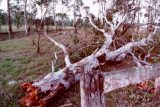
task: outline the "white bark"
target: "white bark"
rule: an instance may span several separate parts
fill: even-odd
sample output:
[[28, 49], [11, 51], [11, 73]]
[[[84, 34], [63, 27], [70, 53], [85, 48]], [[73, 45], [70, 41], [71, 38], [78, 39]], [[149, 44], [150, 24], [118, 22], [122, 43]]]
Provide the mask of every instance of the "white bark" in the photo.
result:
[[81, 97], [81, 107], [105, 107], [105, 97], [103, 91], [103, 78], [101, 74], [98, 73], [101, 71], [93, 71], [88, 73], [82, 74], [82, 76], [80, 81]]
[[87, 15], [87, 16], [89, 19], [90, 24], [97, 30], [103, 33], [105, 33], [105, 30], [103, 29], [98, 28], [92, 21], [91, 17]]
[[127, 19], [127, 14], [125, 14], [125, 16], [123, 18], [117, 25], [115, 23], [115, 27], [114, 30], [118, 29], [123, 22]]
[[28, 25], [27, 12], [27, 0], [24, 0], [24, 15], [25, 27], [26, 35], [28, 35]]
[[[142, 46], [147, 45], [146, 42], [150, 41], [152, 37], [154, 34], [154, 33], [149, 35], [148, 38], [144, 38], [141, 40], [137, 42], [131, 42], [116, 50], [112, 51], [108, 50], [109, 49], [102, 48], [97, 51], [93, 54], [83, 59], [76, 63], [72, 64], [70, 62], [68, 53], [66, 49], [66, 47], [65, 47], [61, 44], [60, 44], [54, 40], [45, 33], [46, 37], [51, 40], [54, 44], [62, 49], [63, 49], [64, 53], [65, 53], [65, 57], [66, 67], [63, 69], [55, 73], [57, 75], [55, 80], [57, 79], [57, 81], [62, 81], [64, 85], [66, 85], [63, 79], [66, 75], [67, 74], [63, 72], [67, 70], [65, 69], [69, 69], [71, 73], [75, 74], [73, 75], [78, 75], [76, 74], [81, 72], [78, 70], [84, 68], [84, 72], [89, 72], [94, 68], [98, 66], [99, 66], [98, 56], [99, 57], [104, 55], [104, 62], [109, 60], [113, 60], [118, 56], [126, 52], [130, 51], [133, 47], [138, 46]], [[41, 81], [34, 82], [34, 86], [35, 85], [42, 89], [45, 88], [42, 86], [40, 86], [40, 84], [44, 84], [49, 78], [50, 81], [51, 75], [52, 74], [48, 74], [48, 75], [40, 80]], [[104, 43], [102, 47], [108, 47], [112, 41], [112, 39], [108, 41], [109, 42]], [[45, 87], [46, 91], [49, 87]], [[104, 36], [107, 37], [109, 36]], [[106, 41], [108, 40], [107, 38]]]
[[63, 45], [57, 42], [53, 39], [45, 32], [46, 33], [44, 33], [46, 37], [58, 47], [62, 49], [64, 53], [65, 59], [64, 58], [66, 65], [66, 67], [69, 67], [71, 64], [71, 62], [69, 58], [69, 54], [66, 47]]
[[125, 87], [129, 85], [139, 84], [140, 83], [150, 79], [154, 79], [158, 77], [160, 77], [160, 66], [159, 66], [160, 64], [155, 64], [151, 66], [145, 66], [137, 67], [129, 69], [127, 69], [119, 71], [104, 73], [104, 92], [106, 93], [114, 90], [117, 89]]
[[[98, 28], [92, 21], [92, 19], [88, 16], [90, 22], [93, 27], [97, 30], [103, 33], [104, 37], [105, 37], [105, 41], [101, 48], [97, 50], [92, 54], [85, 58], [73, 64], [71, 62], [69, 58], [69, 53], [67, 52], [67, 48], [63, 45], [57, 42], [45, 33], [44, 32], [45, 36], [57, 46], [63, 50], [65, 58], [66, 67], [54, 73], [54, 78], [52, 77], [52, 73], [50, 73], [46, 76], [37, 81], [33, 81], [32, 85], [38, 87], [38, 89], [43, 93], [47, 93], [45, 92], [50, 91], [50, 93], [44, 97], [40, 99], [46, 103], [46, 102], [53, 97], [55, 97], [62, 90], [68, 89], [71, 85], [77, 82], [80, 78], [80, 73], [82, 76], [81, 81], [81, 85], [82, 101], [81, 103], [83, 107], [104, 107], [104, 102], [99, 100], [103, 99], [103, 95], [102, 90], [100, 91], [96, 89], [99, 89], [95, 87], [96, 91], [92, 91], [88, 94], [86, 90], [83, 90], [87, 88], [88, 88], [88, 84], [91, 84], [90, 88], [94, 88], [94, 84], [97, 84], [97, 73], [94, 78], [94, 74], [93, 76], [95, 82], [88, 81], [89, 78], [92, 79], [92, 76], [87, 76], [91, 74], [96, 70], [97, 70], [100, 65], [101, 64], [105, 63], [105, 61], [111, 60], [115, 60], [116, 57], [121, 56], [127, 52], [132, 50], [133, 47], [140, 46], [146, 46], [152, 39], [154, 35], [157, 28], [156, 28], [154, 32], [147, 37], [140, 40], [141, 41], [136, 41], [130, 42], [123, 46], [118, 49], [112, 51], [109, 49], [115, 35], [115, 32], [125, 20], [126, 16], [115, 26], [107, 20], [106, 22], [111, 25], [111, 31], [106, 33], [104, 29], [102, 29]], [[105, 78], [104, 87], [105, 92], [108, 92], [118, 88], [124, 87], [131, 84], [137, 84], [144, 81], [149, 79], [152, 78], [160, 76], [159, 68], [150, 69], [146, 67], [142, 67], [142, 68], [131, 70], [129, 70], [134, 72], [130, 72], [127, 71], [123, 72], [117, 72], [119, 73], [112, 72], [108, 74], [105, 74]], [[53, 78], [52, 81], [51, 80], [50, 82], [51, 78]], [[103, 61], [100, 60], [102, 59]], [[95, 102], [93, 101], [96, 100]]]

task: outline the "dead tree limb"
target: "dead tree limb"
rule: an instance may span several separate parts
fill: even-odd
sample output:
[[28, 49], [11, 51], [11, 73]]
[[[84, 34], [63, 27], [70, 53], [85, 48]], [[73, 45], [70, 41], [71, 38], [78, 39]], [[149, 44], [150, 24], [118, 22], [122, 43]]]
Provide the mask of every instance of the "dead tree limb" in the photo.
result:
[[[21, 100], [21, 104], [25, 106], [41, 105], [45, 106], [46, 105], [55, 98], [61, 93], [65, 90], [69, 88], [71, 85], [76, 83], [80, 78], [80, 74], [82, 74], [85, 72], [90, 72], [94, 70], [94, 69], [98, 69], [99, 65], [105, 63], [105, 61], [112, 60], [116, 57], [124, 53], [129, 50], [130, 50], [135, 46], [141, 46], [146, 45], [145, 41], [149, 40], [147, 39], [143, 39], [138, 42], [131, 42], [118, 49], [114, 51], [107, 51], [106, 46], [107, 48], [110, 43], [110, 41], [109, 41], [102, 46], [102, 48], [97, 51], [96, 51], [91, 55], [83, 59], [76, 63], [72, 64], [69, 66], [62, 69], [57, 72], [54, 73], [54, 77], [52, 77], [52, 73], [50, 73], [43, 78], [37, 81], [33, 81], [33, 83], [29, 84], [23, 84], [22, 87], [25, 91], [26, 89], [26, 96], [22, 99]], [[36, 99], [36, 101], [32, 100], [35, 99]], [[53, 41], [53, 42], [57, 43], [54, 41]]]
[[[131, 50], [135, 47], [141, 46], [145, 46], [150, 42], [151, 42], [156, 30], [157, 30], [157, 26], [154, 32], [148, 35], [150, 36], [146, 37], [145, 37], [138, 41], [134, 41], [130, 42], [115, 50], [111, 50], [110, 47], [113, 41], [113, 37], [116, 36], [115, 32], [125, 20], [126, 16], [121, 20], [120, 20], [118, 24], [114, 25], [112, 25], [109, 31], [105, 31], [105, 29], [101, 29], [96, 26], [92, 21], [89, 14], [86, 15], [89, 19], [90, 24], [97, 30], [103, 33], [103, 35], [105, 39], [104, 43], [101, 48], [97, 49], [95, 52], [83, 59], [75, 63], [70, 63], [69, 56], [65, 46], [57, 42], [45, 33], [46, 37], [57, 46], [63, 50], [65, 58], [66, 67], [53, 74], [52, 72], [47, 75], [44, 77], [36, 81], [34, 81], [30, 83], [26, 83], [22, 84], [22, 88], [26, 91], [26, 95], [25, 97], [21, 99], [21, 104], [24, 106], [42, 106], [42, 107], [46, 106], [55, 99], [73, 84], [75, 84], [82, 76], [81, 80], [85, 80], [82, 78], [87, 78], [83, 75], [88, 74], [92, 74], [93, 71], [95, 71], [99, 70], [99, 66], [105, 64], [105, 62], [110, 60], [114, 60], [118, 57], [123, 57], [119, 59], [123, 59], [124, 54]], [[134, 76], [135, 74], [135, 78], [133, 78], [133, 76], [128, 73], [129, 76], [134, 79], [137, 77], [139, 79], [139, 83], [140, 81], [139, 77], [141, 77], [141, 73], [137, 72], [135, 72], [140, 74], [138, 75], [133, 73]], [[117, 75], [123, 80], [121, 76], [117, 74], [115, 78]], [[124, 78], [128, 74], [123, 74]], [[124, 83], [125, 84], [121, 86], [124, 86], [128, 83]], [[144, 72], [143, 70], [144, 75], [146, 76]], [[108, 23], [111, 24], [113, 23]]]
[[157, 77], [160, 77], [160, 64], [158, 63], [156, 64], [154, 64], [151, 66], [146, 65], [146, 66], [137, 67], [129, 69], [125, 69], [120, 71], [111, 72], [107, 73], [104, 73], [104, 92], [106, 93], [116, 89], [122, 88], [127, 86], [130, 85], [138, 84], [147, 80], [159, 78]]

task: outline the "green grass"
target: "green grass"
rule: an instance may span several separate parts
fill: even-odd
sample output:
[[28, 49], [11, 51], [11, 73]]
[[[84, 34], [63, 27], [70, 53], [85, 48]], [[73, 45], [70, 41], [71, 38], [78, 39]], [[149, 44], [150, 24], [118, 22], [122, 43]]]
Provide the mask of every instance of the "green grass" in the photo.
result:
[[[13, 25], [12, 28], [13, 32], [24, 31], [25, 31], [25, 27], [23, 26], [18, 29], [17, 27]], [[1, 25], [1, 29], [0, 32], [8, 32], [8, 26], [7, 25], [3, 25], [2, 27]]]
[[20, 72], [21, 69], [16, 66], [13, 61], [13, 60], [7, 58], [7, 59], [0, 64], [1, 74], [1, 76], [5, 77], [9, 74], [13, 75], [12, 76], [12, 78], [13, 78], [21, 73]]
[[[23, 94], [22, 93], [20, 90], [20, 87], [19, 87], [22, 82], [31, 81], [40, 77], [50, 72], [50, 63], [54, 56], [53, 55], [52, 56], [54, 47], [52, 44], [53, 47], [50, 47], [51, 44], [49, 44], [45, 43], [45, 47], [40, 50], [47, 52], [42, 54], [44, 55], [38, 54], [36, 54], [36, 46], [33, 46], [32, 43], [32, 39], [28, 37], [23, 37], [25, 38], [11, 40], [3, 41], [0, 42], [0, 107], [17, 107], [18, 105], [18, 101]], [[13, 80], [17, 82], [18, 83], [12, 86], [8, 85], [9, 82]], [[47, 50], [48, 48], [49, 46], [51, 50], [49, 51]]]
[[9, 81], [12, 80], [16, 80], [17, 75], [18, 75], [22, 72], [21, 68], [19, 68], [14, 64], [13, 60], [12, 60], [8, 58], [6, 58], [6, 61], [5, 59], [2, 63], [1, 61], [0, 68], [0, 82], [1, 80], [0, 85], [1, 85], [0, 100], [1, 98], [0, 102], [0, 106], [3, 107], [7, 106], [12, 107], [17, 107], [18, 102], [17, 102], [19, 98], [22, 95], [19, 93], [20, 89], [19, 91], [19, 87], [18, 85], [10, 86], [8, 84]]
[[[25, 31], [25, 26], [24, 25], [22, 26], [18, 29], [17, 26], [12, 25], [12, 28], [13, 32]], [[0, 27], [0, 33], [5, 32], [3, 33], [8, 32], [8, 26], [7, 25], [3, 25], [1, 26]], [[49, 26], [49, 30], [52, 30], [57, 28], [54, 26]], [[65, 29], [73, 29], [73, 27], [65, 27]], [[31, 26], [34, 28], [35, 28], [35, 26]], [[47, 28], [45, 25], [45, 30]]]

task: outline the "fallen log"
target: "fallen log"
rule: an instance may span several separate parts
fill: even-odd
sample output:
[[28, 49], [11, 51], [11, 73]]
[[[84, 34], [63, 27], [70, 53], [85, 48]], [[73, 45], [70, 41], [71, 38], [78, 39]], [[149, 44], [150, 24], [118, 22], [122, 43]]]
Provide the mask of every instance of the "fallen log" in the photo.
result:
[[[46, 37], [58, 47], [62, 49], [64, 53], [64, 59], [66, 66], [66, 67], [62, 69], [57, 72], [54, 72], [54, 70], [46, 76], [36, 81], [34, 81], [30, 83], [26, 83], [22, 84], [22, 89], [24, 89], [26, 93], [26, 96], [20, 100], [21, 105], [29, 107], [32, 106], [48, 107], [49, 103], [56, 98], [61, 94], [73, 84], [75, 84], [80, 78], [81, 75], [83, 79], [83, 75], [91, 72], [96, 70], [100, 70], [100, 66], [106, 63], [105, 62], [105, 61], [116, 60], [116, 58], [120, 59], [124, 59], [123, 54], [125, 54], [132, 50], [133, 47], [142, 46], [146, 46], [151, 40], [152, 42], [152, 37], [154, 36], [155, 32], [149, 34], [149, 36], [138, 41], [132, 41], [115, 50], [110, 50], [110, 47], [113, 41], [113, 39], [115, 35], [115, 30], [118, 29], [121, 24], [125, 21], [127, 14], [125, 16], [116, 26], [111, 23], [106, 19], [105, 19], [107, 23], [111, 26], [111, 31], [106, 33], [105, 29], [101, 29], [99, 28], [93, 23], [90, 15], [87, 15], [92, 26], [97, 30], [103, 33], [105, 39], [104, 43], [100, 49], [98, 49], [92, 54], [76, 63], [72, 64], [70, 60], [68, 52], [66, 47], [53, 39], [45, 33]], [[118, 75], [121, 79], [122, 77]], [[122, 86], [120, 85], [119, 85], [120, 88]], [[123, 86], [127, 85], [125, 84], [126, 85], [122, 85]]]
[[[138, 84], [146, 81], [151, 79], [155, 79], [159, 77], [160, 77], [160, 63], [156, 63], [151, 66], [146, 65], [146, 66], [130, 68], [131, 69], [126, 69], [118, 71], [106, 73], [104, 73], [104, 92], [106, 93], [116, 89], [122, 88], [127, 86], [130, 85]], [[159, 84], [158, 83], [157, 84], [158, 80], [155, 85]], [[155, 87], [158, 88], [158, 86]]]
[[92, 72], [88, 72], [83, 74], [80, 80], [81, 97], [81, 107], [106, 107], [105, 104], [106, 106], [105, 102], [105, 99], [103, 87], [104, 87], [103, 85], [104, 81], [103, 74], [102, 75], [101, 71], [97, 70], [93, 70]]
[[45, 107], [46, 106], [66, 90], [73, 84], [75, 84], [80, 78], [80, 74], [84, 71], [89, 71], [95, 68], [99, 65], [98, 59], [95, 58], [94, 55], [90, 55], [82, 60], [74, 64], [73, 64], [69, 67], [67, 67], [59, 71], [54, 73], [55, 74], [50, 73], [43, 78], [39, 79], [39, 80], [28, 83], [24, 83], [21, 85], [23, 90], [26, 92], [26, 96], [21, 99], [20, 102], [22, 106], [36, 106]]
[[103, 48], [100, 49], [95, 51], [93, 54], [83, 59], [76, 63], [72, 64], [68, 64], [68, 66], [63, 69], [59, 70], [59, 71], [54, 73], [52, 72], [47, 75], [44, 77], [36, 81], [34, 81], [30, 83], [26, 83], [22, 84], [22, 89], [25, 90], [26, 94], [26, 96], [20, 100], [21, 105], [29, 107], [30, 106], [37, 106], [44, 107], [47, 105], [56, 98], [73, 84], [74, 84], [79, 80], [81, 75], [84, 73], [88, 72], [92, 72], [94, 70], [99, 70], [100, 65], [103, 65], [106, 61], [113, 60], [114, 60], [116, 56], [120, 55], [126, 51], [127, 50], [137, 45], [142, 42], [141, 41], [136, 43], [131, 44], [133, 43], [126, 44], [124, 47], [122, 47], [117, 50], [109, 52]]

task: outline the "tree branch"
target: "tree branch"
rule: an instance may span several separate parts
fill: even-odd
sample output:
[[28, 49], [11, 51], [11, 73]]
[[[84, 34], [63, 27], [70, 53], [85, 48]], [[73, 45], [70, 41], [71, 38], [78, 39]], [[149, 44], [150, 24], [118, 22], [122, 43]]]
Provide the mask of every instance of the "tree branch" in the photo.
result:
[[58, 57], [57, 59], [57, 53], [55, 51], [55, 58], [52, 62], [51, 66], [52, 70], [52, 73], [50, 81], [54, 80], [55, 67]]
[[126, 52], [132, 50], [133, 47], [140, 46], [146, 46], [148, 42], [153, 41], [153, 37], [156, 33], [156, 30], [160, 27], [155, 27], [155, 29], [153, 33], [149, 34], [150, 35], [146, 38], [141, 39], [140, 41], [134, 42], [130, 42], [125, 45], [122, 47], [121, 47], [118, 49], [114, 51], [110, 52], [106, 54], [107, 58], [109, 58], [113, 59], [119, 55], [121, 55], [121, 54]]
[[89, 19], [90, 24], [97, 30], [103, 33], [105, 33], [105, 30], [103, 29], [98, 28], [92, 21], [91, 17], [88, 15], [87, 16]]
[[126, 19], [127, 17], [127, 13], [126, 13], [122, 20], [116, 25], [115, 26], [114, 30], [117, 30], [120, 26]]
[[106, 16], [105, 14], [104, 18], [106, 22], [106, 23], [110, 25], [112, 30], [114, 30], [114, 26], [111, 22], [110, 23], [106, 17]]
[[66, 47], [63, 45], [57, 42], [53, 39], [45, 32], [44, 31], [44, 35], [52, 42], [58, 47], [62, 49], [64, 53], [65, 59], [64, 58], [66, 65], [66, 67], [69, 67], [71, 65], [71, 61], [70, 61], [68, 52]]

